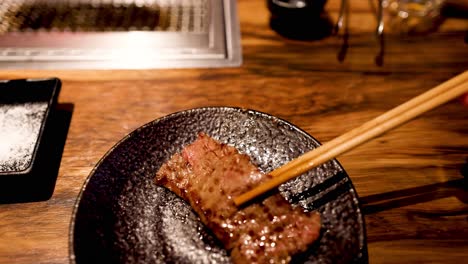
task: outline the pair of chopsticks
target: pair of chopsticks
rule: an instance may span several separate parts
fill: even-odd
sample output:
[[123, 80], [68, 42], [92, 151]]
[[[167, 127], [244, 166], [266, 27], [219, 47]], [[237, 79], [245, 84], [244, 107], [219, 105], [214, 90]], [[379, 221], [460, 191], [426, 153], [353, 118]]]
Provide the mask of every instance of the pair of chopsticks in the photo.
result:
[[381, 115], [346, 133], [326, 143], [319, 147], [304, 154], [269, 173], [273, 178], [234, 198], [235, 205], [239, 206], [277, 187], [281, 184], [304, 173], [309, 170], [322, 164], [346, 152], [407, 122], [430, 110], [439, 106], [468, 92], [468, 70], [461, 74], [404, 103]]

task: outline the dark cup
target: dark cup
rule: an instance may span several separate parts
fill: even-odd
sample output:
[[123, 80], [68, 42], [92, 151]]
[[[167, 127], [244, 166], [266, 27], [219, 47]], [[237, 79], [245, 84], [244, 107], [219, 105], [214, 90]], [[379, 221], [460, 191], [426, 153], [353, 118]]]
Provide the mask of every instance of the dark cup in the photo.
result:
[[287, 17], [291, 18], [304, 17], [318, 16], [323, 10], [326, 0], [267, 0], [269, 9], [272, 15], [278, 17]]
[[267, 0], [268, 8], [271, 14], [270, 23], [271, 28], [281, 35], [288, 38], [295, 39], [309, 40], [312, 39], [320, 39], [331, 34], [332, 24], [328, 16], [323, 11], [326, 0]]

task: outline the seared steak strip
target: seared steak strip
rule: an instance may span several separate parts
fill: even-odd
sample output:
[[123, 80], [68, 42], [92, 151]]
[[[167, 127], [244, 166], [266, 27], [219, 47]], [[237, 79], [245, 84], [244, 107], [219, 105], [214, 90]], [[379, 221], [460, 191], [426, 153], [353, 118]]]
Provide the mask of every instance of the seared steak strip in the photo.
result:
[[250, 162], [250, 158], [246, 155], [241, 154], [233, 147], [218, 142], [204, 134], [200, 134], [197, 140], [183, 149], [181, 153], [176, 154], [160, 168], [155, 177], [156, 183], [166, 187], [188, 202], [199, 216], [202, 222], [212, 230], [217, 237], [231, 253], [231, 257], [234, 263], [286, 263], [290, 261], [292, 255], [304, 251], [318, 238], [320, 229], [320, 217], [318, 213], [312, 212], [304, 212], [299, 208], [294, 208], [279, 194], [272, 195], [261, 202], [253, 204], [241, 209], [236, 207], [231, 199], [267, 179], [269, 176], [262, 173]]

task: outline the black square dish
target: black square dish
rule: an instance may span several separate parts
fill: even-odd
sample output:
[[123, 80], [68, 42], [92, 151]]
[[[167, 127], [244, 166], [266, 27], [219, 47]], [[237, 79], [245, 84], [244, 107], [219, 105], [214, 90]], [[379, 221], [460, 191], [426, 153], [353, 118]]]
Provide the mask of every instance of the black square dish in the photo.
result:
[[52, 194], [55, 183], [55, 178], [50, 182], [50, 164], [39, 164], [48, 162], [48, 159], [40, 158], [48, 155], [44, 137], [57, 102], [57, 98], [62, 84], [58, 78], [35, 80], [29, 79], [0, 81], [0, 202], [19, 202], [49, 199]]

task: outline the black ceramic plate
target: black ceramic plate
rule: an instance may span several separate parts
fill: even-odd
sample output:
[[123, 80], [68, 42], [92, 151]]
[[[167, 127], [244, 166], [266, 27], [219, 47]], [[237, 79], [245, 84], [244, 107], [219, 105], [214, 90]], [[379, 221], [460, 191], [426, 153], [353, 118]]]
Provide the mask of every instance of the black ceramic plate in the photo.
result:
[[[199, 132], [204, 132], [221, 141], [234, 146], [251, 157], [261, 170], [268, 171], [319, 145], [315, 139], [288, 122], [266, 114], [250, 110], [223, 107], [194, 109], [176, 113], [151, 122], [136, 130], [123, 139], [104, 156], [89, 176], [78, 199], [72, 220], [70, 232], [70, 257], [73, 263], [230, 263], [229, 257], [220, 244], [201, 223], [188, 205], [168, 190], [153, 183], [153, 178], [159, 167], [175, 153], [194, 140]], [[306, 253], [296, 257], [295, 262], [320, 263], [367, 263], [367, 255], [364, 224], [357, 196], [350, 180], [340, 164], [334, 160], [281, 186], [280, 191], [291, 203], [301, 206], [306, 210], [318, 210], [322, 215], [322, 236]]]

